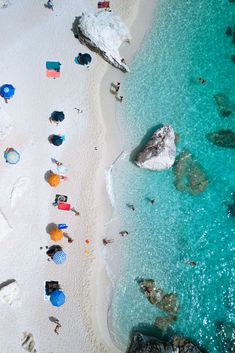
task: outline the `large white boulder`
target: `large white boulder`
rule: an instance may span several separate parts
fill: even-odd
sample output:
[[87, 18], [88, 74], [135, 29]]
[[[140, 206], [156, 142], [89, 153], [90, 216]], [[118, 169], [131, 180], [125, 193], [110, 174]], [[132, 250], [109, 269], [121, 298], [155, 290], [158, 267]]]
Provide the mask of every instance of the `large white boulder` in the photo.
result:
[[129, 42], [131, 38], [130, 32], [126, 26], [118, 16], [111, 12], [103, 11], [95, 13], [90, 13], [84, 12], [81, 16], [77, 17], [73, 25], [73, 31], [75, 36], [79, 39], [81, 43], [85, 43], [88, 47], [97, 52], [107, 61], [124, 72], [129, 70], [126, 64], [123, 62], [119, 52], [119, 48], [124, 41]]
[[175, 134], [171, 126], [165, 126], [160, 128], [155, 132], [150, 140], [144, 148], [138, 155], [134, 163], [141, 168], [159, 171], [165, 170], [170, 168], [174, 164], [176, 156]]

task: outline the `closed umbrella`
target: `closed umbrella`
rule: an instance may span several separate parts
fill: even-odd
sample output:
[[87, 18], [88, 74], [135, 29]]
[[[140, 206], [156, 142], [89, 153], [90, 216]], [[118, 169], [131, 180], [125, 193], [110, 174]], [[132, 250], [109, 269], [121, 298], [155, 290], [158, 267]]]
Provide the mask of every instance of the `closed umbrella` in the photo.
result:
[[5, 158], [7, 163], [13, 164], [17, 164], [18, 163], [20, 159], [20, 155], [17, 151], [12, 148], [8, 148], [4, 153], [4, 158]]
[[51, 143], [56, 146], [60, 146], [63, 142], [63, 138], [61, 136], [57, 135], [53, 135], [51, 139]]
[[63, 264], [66, 260], [67, 256], [64, 251], [60, 250], [62, 251], [57, 251], [53, 256], [52, 258], [55, 263], [58, 264]]
[[15, 88], [10, 84], [3, 84], [5, 85], [1, 86], [0, 91], [0, 95], [5, 99], [9, 99], [13, 96], [15, 92]]
[[60, 122], [64, 120], [65, 116], [63, 112], [61, 111], [54, 111], [51, 115], [51, 119], [56, 122]]
[[59, 290], [55, 290], [55, 292], [54, 290], [50, 296], [50, 301], [52, 305], [58, 307], [64, 304], [65, 302], [65, 294], [63, 292]]
[[51, 173], [48, 179], [48, 183], [51, 185], [49, 186], [55, 187], [59, 185], [60, 183], [60, 176], [57, 174], [52, 173], [52, 175]]
[[62, 239], [63, 237], [63, 231], [59, 229], [56, 227], [57, 228], [53, 228], [50, 232], [50, 236], [51, 240], [56, 241], [58, 241]]

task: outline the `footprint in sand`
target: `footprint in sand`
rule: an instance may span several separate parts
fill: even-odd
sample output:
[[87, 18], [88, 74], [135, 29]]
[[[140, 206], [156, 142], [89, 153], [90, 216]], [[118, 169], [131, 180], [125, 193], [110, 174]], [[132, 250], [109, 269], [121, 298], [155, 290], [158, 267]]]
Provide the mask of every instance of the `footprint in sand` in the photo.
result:
[[24, 332], [21, 341], [22, 342], [21, 345], [25, 350], [31, 353], [37, 353], [35, 346], [35, 342], [32, 334], [30, 333]]

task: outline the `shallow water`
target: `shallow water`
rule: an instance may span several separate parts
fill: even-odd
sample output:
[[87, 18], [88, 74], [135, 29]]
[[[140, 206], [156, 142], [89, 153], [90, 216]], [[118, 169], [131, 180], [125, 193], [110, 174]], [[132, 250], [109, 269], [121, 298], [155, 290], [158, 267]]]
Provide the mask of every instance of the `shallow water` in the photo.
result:
[[[235, 52], [235, 46], [225, 32], [228, 25], [235, 25], [235, 6], [226, 0], [209, 1], [201, 0], [179, 0], [175, 2], [168, 0], [160, 0], [155, 16], [152, 30], [131, 67], [131, 73], [125, 76], [122, 89], [124, 100], [119, 109], [118, 120], [123, 131], [124, 149], [129, 153], [125, 159], [118, 161], [113, 170], [113, 178], [116, 206], [114, 217], [130, 233], [128, 237], [121, 239], [122, 266], [123, 274], [116, 285], [109, 317], [110, 330], [116, 344], [123, 347], [127, 345], [130, 332], [134, 327], [153, 325], [157, 316], [162, 316], [161, 312], [150, 304], [140, 291], [135, 278], [153, 278], [159, 286], [168, 292], [174, 291], [179, 295], [180, 311], [177, 321], [166, 334], [179, 333], [194, 340], [209, 352], [219, 352], [219, 341], [216, 326], [217, 321], [234, 322], [234, 299], [231, 293], [234, 282], [234, 249], [235, 219], [227, 217], [227, 205], [231, 200], [231, 194], [235, 189], [234, 167], [235, 163], [235, 151], [214, 146], [206, 139], [205, 134], [224, 128], [235, 129], [235, 98], [234, 81], [235, 65], [230, 58]], [[161, 172], [153, 172], [140, 169], [134, 166], [129, 159], [131, 153], [141, 142], [144, 136], [159, 123], [170, 124], [180, 137], [177, 147], [177, 153], [187, 149], [191, 151], [204, 168], [209, 179], [209, 186], [204, 192], [196, 196], [179, 192], [174, 186], [174, 176], [172, 170]], [[229, 96], [234, 112], [229, 118], [221, 118], [218, 114], [213, 96], [219, 93], [224, 93]], [[199, 85], [196, 81], [198, 77], [203, 77], [208, 81], [206, 85]], [[187, 260], [195, 261], [198, 265], [194, 268], [186, 264]], [[156, 198], [156, 204], [152, 206], [146, 198]], [[126, 206], [127, 203], [134, 204], [136, 208], [134, 212]]]

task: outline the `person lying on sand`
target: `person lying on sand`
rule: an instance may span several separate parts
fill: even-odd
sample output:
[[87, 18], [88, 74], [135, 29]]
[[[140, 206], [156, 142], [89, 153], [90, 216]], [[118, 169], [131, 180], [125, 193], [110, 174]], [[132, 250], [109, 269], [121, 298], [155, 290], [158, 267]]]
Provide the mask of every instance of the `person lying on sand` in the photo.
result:
[[103, 243], [104, 247], [105, 246], [115, 241], [113, 240], [115, 239], [111, 239], [103, 238], [102, 242], [103, 240]]
[[76, 210], [73, 206], [70, 210], [73, 212], [74, 212], [75, 216], [79, 216], [81, 214], [77, 211]]

